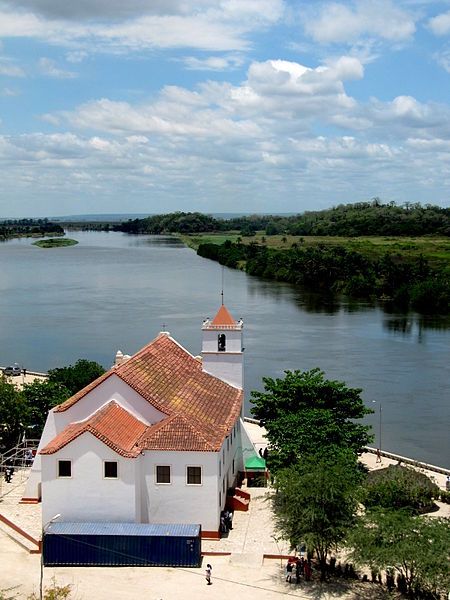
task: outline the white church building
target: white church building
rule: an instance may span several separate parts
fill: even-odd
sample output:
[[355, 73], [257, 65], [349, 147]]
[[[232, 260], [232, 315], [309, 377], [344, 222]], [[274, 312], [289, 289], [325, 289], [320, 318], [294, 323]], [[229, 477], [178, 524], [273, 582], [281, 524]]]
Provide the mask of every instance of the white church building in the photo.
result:
[[193, 356], [166, 332], [161, 332], [154, 340], [130, 358], [118, 352], [113, 367], [82, 390], [50, 411], [23, 498], [24, 502], [42, 501], [42, 518], [44, 525], [57, 513], [61, 522], [184, 523], [201, 524], [203, 537], [219, 537], [220, 515], [225, 506], [227, 490], [235, 484], [238, 474], [244, 470], [244, 459], [255, 452], [247, 435], [242, 418], [243, 404], [243, 322], [234, 320], [223, 304], [213, 320], [207, 319], [202, 324], [202, 356]]

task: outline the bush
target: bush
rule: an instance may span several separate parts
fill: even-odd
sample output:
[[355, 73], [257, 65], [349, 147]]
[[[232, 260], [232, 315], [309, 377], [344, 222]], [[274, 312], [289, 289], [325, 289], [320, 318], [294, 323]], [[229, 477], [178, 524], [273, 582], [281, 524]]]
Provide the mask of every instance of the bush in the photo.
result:
[[373, 471], [368, 474], [364, 489], [364, 503], [367, 508], [407, 509], [414, 513], [427, 512], [433, 508], [433, 498], [439, 497], [439, 488], [427, 476], [412, 469], [397, 465], [392, 465], [385, 469]]
[[450, 491], [445, 491], [441, 490], [440, 494], [440, 498], [441, 502], [445, 503], [450, 504]]

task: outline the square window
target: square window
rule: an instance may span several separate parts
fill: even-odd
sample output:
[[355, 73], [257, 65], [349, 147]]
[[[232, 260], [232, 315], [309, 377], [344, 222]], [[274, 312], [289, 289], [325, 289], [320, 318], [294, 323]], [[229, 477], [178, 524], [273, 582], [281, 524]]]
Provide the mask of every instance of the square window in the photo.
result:
[[104, 478], [108, 478], [115, 479], [118, 477], [118, 463], [115, 461], [104, 461]]
[[188, 466], [187, 469], [187, 484], [190, 485], [201, 485], [202, 483], [202, 472], [201, 467]]
[[71, 461], [69, 460], [59, 460], [58, 463], [58, 477], [71, 477]]
[[163, 465], [159, 465], [157, 466], [156, 467], [156, 483], [161, 484], [170, 484], [171, 482], [171, 470], [170, 466]]

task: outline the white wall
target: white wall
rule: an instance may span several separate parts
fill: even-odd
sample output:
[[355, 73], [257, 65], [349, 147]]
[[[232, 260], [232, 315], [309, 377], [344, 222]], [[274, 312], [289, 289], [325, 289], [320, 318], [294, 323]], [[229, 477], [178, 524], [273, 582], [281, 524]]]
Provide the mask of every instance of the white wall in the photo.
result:
[[[135, 459], [122, 457], [101, 442], [87, 431], [55, 454], [42, 455], [42, 523], [46, 523], [56, 514], [62, 514], [58, 520], [63, 522], [98, 521], [127, 522], [139, 521], [139, 515], [136, 520], [136, 509], [140, 513], [139, 498], [135, 497], [136, 478], [140, 456]], [[57, 460], [72, 460], [72, 478], [57, 478]], [[104, 479], [103, 460], [118, 461], [118, 479]]]
[[[145, 451], [143, 458], [143, 469], [145, 484], [142, 494], [142, 510], [145, 517], [145, 522], [160, 523], [186, 523], [201, 524], [203, 531], [218, 531], [220, 522], [220, 510], [218, 504], [217, 477], [217, 453], [209, 452], [177, 452]], [[186, 485], [186, 466], [202, 466], [202, 485]], [[156, 465], [171, 465], [171, 484], [156, 484]]]
[[221, 329], [217, 328], [212, 330], [204, 329], [202, 332], [203, 343], [202, 344], [202, 352], [214, 352], [218, 351], [218, 336], [222, 334], [226, 335], [226, 352], [242, 352], [242, 330], [226, 329]]
[[220, 508], [222, 511], [225, 506], [227, 490], [235, 484], [238, 473], [242, 468], [242, 450], [241, 439], [239, 429], [239, 423], [240, 419], [238, 419], [233, 428], [232, 432], [224, 442], [218, 456], [217, 466], [218, 478], [218, 492], [220, 492]]
[[243, 379], [243, 353], [238, 353], [216, 352], [214, 353], [203, 353], [202, 367], [204, 371], [216, 377], [237, 388], [242, 389], [244, 384]]
[[247, 431], [245, 426], [245, 422], [241, 419], [240, 424], [240, 433], [242, 448], [242, 466], [241, 470], [244, 470], [245, 461], [255, 455], [259, 455]]
[[70, 423], [86, 419], [109, 401], [113, 400], [147, 424], [159, 422], [165, 415], [156, 409], [116, 375], [113, 374], [67, 410], [62, 412], [50, 410], [38, 448], [38, 452], [35, 459], [32, 468], [24, 493], [24, 498], [39, 498], [38, 490], [41, 479], [41, 456], [39, 452], [45, 446]]

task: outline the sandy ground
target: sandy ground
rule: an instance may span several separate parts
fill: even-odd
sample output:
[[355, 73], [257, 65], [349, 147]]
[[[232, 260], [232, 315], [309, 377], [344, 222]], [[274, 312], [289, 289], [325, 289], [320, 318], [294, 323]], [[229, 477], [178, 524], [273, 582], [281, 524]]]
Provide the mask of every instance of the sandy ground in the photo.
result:
[[[268, 490], [259, 488], [249, 488], [252, 497], [248, 512], [235, 512], [232, 531], [219, 541], [202, 541], [202, 552], [230, 552], [229, 556], [206, 556], [201, 569], [134, 567], [113, 568], [101, 567], [44, 568], [44, 584], [49, 585], [54, 576], [56, 583], [72, 585], [72, 599], [109, 599], [190, 600], [207, 598], [221, 600], [238, 595], [249, 600], [270, 600], [284, 596], [313, 600], [341, 598], [347, 600], [374, 600], [393, 597], [378, 585], [342, 581], [336, 584], [321, 584], [317, 581], [297, 585], [285, 583], [283, 560], [262, 558], [264, 554], [289, 554], [287, 542], [278, 539], [275, 531]], [[31, 554], [10, 535], [8, 528], [0, 523], [0, 590], [12, 587], [16, 598], [25, 598], [39, 587], [40, 555]], [[29, 505], [19, 504], [29, 471], [15, 473], [11, 484], [0, 483], [0, 513], [39, 539], [41, 529], [41, 504]], [[245, 424], [257, 449], [265, 446], [264, 431], [256, 425]], [[396, 462], [384, 458], [381, 465], [377, 464], [375, 455], [367, 453], [361, 458], [371, 468], [380, 468]], [[213, 565], [213, 585], [207, 587], [204, 575], [204, 567], [208, 561]], [[440, 511], [434, 515], [450, 517], [450, 505], [440, 505]], [[441, 487], [445, 487], [445, 475], [429, 473]], [[27, 542], [27, 549], [34, 547]]]

